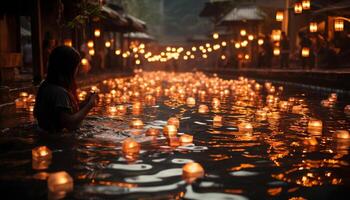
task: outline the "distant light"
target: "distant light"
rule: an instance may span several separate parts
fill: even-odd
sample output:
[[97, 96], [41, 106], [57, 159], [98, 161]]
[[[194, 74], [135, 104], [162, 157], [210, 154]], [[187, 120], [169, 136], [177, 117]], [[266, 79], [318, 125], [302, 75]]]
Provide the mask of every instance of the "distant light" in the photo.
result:
[[207, 48], [210, 47], [210, 43], [206, 43], [205, 45]]
[[250, 58], [249, 54], [245, 54], [244, 58], [247, 60], [251, 59]]
[[207, 54], [203, 54], [202, 57], [206, 59], [208, 57]]
[[89, 40], [87, 44], [87, 45], [89, 48], [93, 48], [94, 46], [94, 42], [91, 40]]
[[297, 1], [294, 5], [294, 11], [297, 15], [298, 14], [302, 13], [303, 10], [302, 3], [298, 2]]
[[226, 59], [226, 56], [225, 55], [221, 55], [221, 59], [224, 60]]
[[280, 54], [280, 49], [276, 47], [275, 49], [274, 47], [273, 53], [275, 56], [279, 56]]
[[240, 31], [240, 35], [243, 36], [245, 36], [247, 33], [245, 29], [241, 29]]
[[94, 36], [96, 37], [100, 37], [101, 33], [100, 29], [95, 29], [94, 32]]
[[334, 23], [334, 27], [335, 31], [343, 31], [344, 29], [344, 20], [342, 19], [335, 19]]
[[239, 49], [241, 45], [240, 44], [238, 41], [236, 44], [235, 42], [235, 48], [238, 49]]
[[317, 32], [318, 30], [318, 26], [317, 22], [310, 22], [309, 27], [309, 31], [313, 33], [313, 32]]
[[219, 34], [217, 33], [213, 33], [213, 39], [218, 39], [219, 38]]
[[192, 47], [192, 51], [196, 51], [198, 49], [196, 47]]
[[305, 10], [309, 10], [311, 6], [310, 0], [303, 0], [302, 3], [302, 9]]
[[139, 65], [141, 62], [138, 58], [135, 62], [136, 65]]
[[109, 48], [110, 46], [111, 48], [111, 42], [110, 41], [106, 41], [105, 43], [105, 47]]
[[64, 41], [64, 45], [67, 46], [72, 47], [72, 40], [70, 39], [65, 39]]
[[171, 47], [166, 47], [166, 51], [171, 51]]
[[258, 39], [258, 43], [260, 46], [264, 44], [264, 40], [262, 39]]
[[86, 58], [82, 58], [81, 61], [82, 66], [83, 65], [87, 65], [88, 64], [88, 60]]
[[122, 54], [121, 53], [121, 50], [117, 49], [116, 51], [115, 49], [115, 54], [118, 55]]
[[303, 47], [302, 50], [302, 57], [309, 57], [310, 53], [310, 49], [307, 47]]
[[252, 41], [254, 38], [254, 36], [253, 35], [249, 35], [248, 38], [248, 40]]
[[91, 56], [95, 55], [95, 50], [94, 49], [91, 49], [90, 48], [89, 53]]
[[276, 21], [283, 21], [284, 17], [284, 12], [282, 11], [277, 11], [276, 14]]
[[241, 42], [241, 46], [244, 47], [246, 47], [248, 45], [248, 41], [246, 40], [245, 40]]
[[224, 40], [221, 44], [223, 47], [227, 46], [227, 44]]

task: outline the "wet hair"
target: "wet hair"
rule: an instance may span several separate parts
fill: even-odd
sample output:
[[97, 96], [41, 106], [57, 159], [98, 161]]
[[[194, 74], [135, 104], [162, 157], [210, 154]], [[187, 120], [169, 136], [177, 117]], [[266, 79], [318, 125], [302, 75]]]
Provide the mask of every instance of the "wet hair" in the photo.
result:
[[79, 53], [73, 48], [66, 46], [59, 46], [53, 49], [49, 57], [48, 62], [48, 71], [46, 79], [48, 83], [57, 85], [63, 87], [73, 95], [75, 101], [77, 100], [76, 89], [75, 73], [80, 62], [81, 58]]

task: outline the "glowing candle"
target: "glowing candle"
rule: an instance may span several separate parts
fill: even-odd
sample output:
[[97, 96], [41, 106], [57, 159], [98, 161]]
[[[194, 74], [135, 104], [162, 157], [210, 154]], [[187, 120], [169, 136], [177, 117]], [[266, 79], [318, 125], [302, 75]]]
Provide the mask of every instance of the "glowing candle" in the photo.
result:
[[183, 143], [192, 143], [193, 141], [193, 136], [188, 134], [184, 134], [180, 136], [180, 142]]
[[209, 112], [209, 109], [207, 105], [201, 104], [200, 106], [199, 104], [198, 112], [204, 114]]
[[191, 97], [188, 97], [186, 101], [186, 104], [190, 107], [191, 107], [195, 106], [196, 102], [195, 98]]
[[52, 152], [48, 147], [44, 146], [41, 146], [37, 147], [33, 149], [32, 150], [32, 159], [35, 160], [44, 160], [51, 159], [52, 157]]
[[308, 123], [308, 132], [312, 134], [317, 134], [317, 135], [322, 133], [322, 121], [320, 120], [314, 119], [310, 119]]
[[198, 163], [194, 162], [190, 162], [186, 164], [185, 164], [182, 169], [182, 175], [184, 179], [189, 182], [192, 182], [198, 178], [200, 178], [204, 176], [204, 170], [202, 166]]
[[174, 125], [177, 127], [175, 128], [179, 128], [180, 123], [179, 119], [175, 117], [172, 117], [168, 119], [167, 124], [170, 125]]
[[138, 129], [142, 129], [144, 125], [142, 120], [138, 119], [133, 119], [130, 123], [130, 127], [133, 128]]
[[146, 135], [149, 136], [158, 136], [160, 131], [158, 130], [160, 129], [150, 128], [146, 131]]
[[138, 154], [140, 151], [141, 145], [136, 141], [132, 138], [128, 137], [130, 138], [125, 139], [122, 144], [122, 151], [123, 153], [128, 155], [133, 154]]
[[177, 147], [180, 146], [181, 142], [180, 144], [180, 139], [177, 137], [169, 137], [168, 140], [169, 146], [173, 147]]
[[335, 138], [340, 139], [350, 139], [350, 136], [349, 131], [345, 130], [337, 130], [336, 132], [335, 130], [334, 136]]
[[251, 133], [253, 131], [253, 127], [251, 123], [245, 122], [243, 122], [238, 125], [239, 132], [246, 133]]
[[49, 176], [47, 180], [48, 186], [49, 191], [54, 193], [67, 192], [72, 191], [73, 189], [73, 180], [71, 176], [66, 172], [64, 171], [59, 171], [61, 172], [51, 173]]
[[177, 129], [175, 125], [166, 125], [163, 129], [163, 134], [168, 137], [171, 137], [176, 136], [177, 132]]

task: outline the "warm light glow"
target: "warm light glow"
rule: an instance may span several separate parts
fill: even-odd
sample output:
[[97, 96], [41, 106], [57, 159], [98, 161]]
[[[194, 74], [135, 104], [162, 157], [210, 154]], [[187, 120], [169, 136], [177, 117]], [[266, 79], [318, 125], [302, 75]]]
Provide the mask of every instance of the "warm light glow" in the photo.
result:
[[195, 106], [196, 102], [195, 98], [191, 97], [188, 97], [186, 101], [186, 104], [190, 107], [191, 107]]
[[238, 127], [239, 132], [244, 133], [249, 133], [253, 132], [253, 127], [251, 123], [245, 122], [243, 122], [239, 124]]
[[313, 33], [313, 32], [317, 32], [318, 31], [318, 27], [317, 22], [310, 22], [309, 27], [309, 31]]
[[258, 39], [258, 43], [260, 46], [264, 44], [264, 40], [262, 39]]
[[183, 174], [183, 178], [187, 180], [189, 182], [193, 182], [195, 179], [200, 178], [204, 176], [204, 170], [202, 166], [198, 163], [192, 162], [185, 164], [182, 169], [183, 171], [182, 176]]
[[310, 53], [310, 49], [307, 47], [303, 47], [302, 50], [302, 57], [309, 57]]
[[122, 54], [121, 53], [121, 50], [117, 49], [116, 51], [115, 49], [115, 54], [118, 55]]
[[199, 104], [198, 112], [203, 114], [209, 112], [209, 109], [207, 105], [201, 104], [200, 106]]
[[137, 59], [135, 62], [136, 65], [140, 65], [141, 63], [141, 61]]
[[280, 49], [277, 47], [275, 47], [273, 51], [273, 53], [275, 56], [279, 56], [280, 54]]
[[303, 0], [302, 3], [302, 9], [305, 10], [309, 10], [311, 6], [310, 0]]
[[133, 119], [130, 123], [130, 127], [133, 128], [138, 129], [142, 129], [144, 125], [142, 120], [138, 119]]
[[64, 41], [64, 45], [67, 46], [72, 47], [72, 40], [70, 39], [65, 39]]
[[213, 33], [213, 39], [218, 39], [219, 38], [219, 34], [217, 33]]
[[95, 55], [95, 50], [94, 49], [91, 49], [90, 48], [89, 53], [91, 56]]
[[109, 48], [110, 46], [111, 48], [111, 42], [110, 41], [106, 41], [105, 43], [105, 47]]
[[302, 13], [303, 9], [302, 4], [301, 2], [296, 2], [294, 5], [294, 11], [297, 15], [298, 14]]
[[322, 134], [322, 121], [320, 120], [314, 119], [310, 119], [308, 123], [308, 128], [307, 126], [308, 131], [310, 134], [314, 134], [317, 135]]
[[100, 29], [95, 29], [94, 32], [94, 36], [96, 37], [100, 37], [101, 33]]
[[87, 44], [87, 45], [89, 48], [93, 48], [94, 46], [94, 42], [91, 40], [89, 40]]
[[158, 130], [160, 129], [150, 128], [146, 131], [146, 135], [149, 136], [158, 136], [160, 131]]
[[245, 54], [244, 58], [247, 60], [251, 59], [250, 58], [249, 54]]
[[188, 143], [192, 143], [193, 141], [193, 136], [188, 134], [184, 134], [180, 136], [180, 142], [182, 143], [186, 143], [184, 144]]
[[241, 29], [240, 31], [240, 35], [243, 36], [245, 36], [247, 33], [245, 29]]
[[127, 155], [138, 154], [140, 152], [141, 146], [139, 143], [132, 138], [128, 137], [130, 138], [125, 139], [122, 144], [122, 152]]
[[175, 117], [172, 117], [168, 119], [167, 124], [170, 125], [175, 125], [177, 129], [178, 127], [179, 129], [180, 123], [179, 119]]
[[192, 51], [196, 51], [198, 49], [196, 47], [192, 47]]
[[337, 31], [343, 31], [344, 29], [344, 20], [342, 19], [335, 19], [334, 24], [334, 30]]
[[44, 160], [51, 159], [52, 157], [52, 152], [48, 147], [44, 146], [39, 146], [41, 147], [37, 147], [33, 149], [32, 150], [32, 159], [35, 160]]
[[220, 108], [221, 104], [220, 100], [217, 98], [213, 98], [212, 101], [212, 107], [216, 109]]
[[281, 32], [282, 34], [281, 30], [275, 29], [273, 30], [272, 31], [271, 36], [273, 41], [280, 41], [281, 39]]
[[223, 47], [227, 46], [227, 44], [224, 40], [221, 44]]
[[249, 41], [251, 41], [255, 38], [254, 37], [253, 35], [249, 35], [248, 38]]
[[69, 192], [73, 190], [73, 180], [71, 176], [66, 172], [64, 171], [59, 171], [61, 172], [51, 173], [50, 174], [47, 180], [48, 186], [49, 191], [55, 193], [65, 192]]
[[221, 60], [225, 60], [226, 58], [226, 56], [225, 55], [221, 55]]
[[235, 42], [235, 48], [238, 49], [239, 49], [241, 45], [239, 45], [241, 44], [237, 42], [236, 44]]
[[85, 66], [88, 65], [88, 60], [86, 58], [82, 58], [81, 60], [81, 64]]
[[167, 125], [165, 126], [164, 126], [163, 130], [163, 134], [168, 137], [173, 137], [177, 135], [177, 129], [175, 125]]
[[340, 139], [350, 139], [350, 136], [349, 131], [345, 130], [337, 130], [336, 132], [335, 130], [334, 136], [335, 138]]
[[276, 21], [283, 21], [284, 16], [284, 12], [282, 11], [277, 11], [276, 14]]

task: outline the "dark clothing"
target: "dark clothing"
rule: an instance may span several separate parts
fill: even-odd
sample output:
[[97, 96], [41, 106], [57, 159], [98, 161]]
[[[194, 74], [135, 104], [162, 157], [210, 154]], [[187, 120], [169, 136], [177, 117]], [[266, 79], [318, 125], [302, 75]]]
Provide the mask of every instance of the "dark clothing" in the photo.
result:
[[47, 131], [52, 132], [61, 131], [63, 128], [59, 118], [61, 112], [74, 113], [74, 105], [71, 99], [71, 94], [67, 90], [62, 87], [52, 84], [48, 83], [47, 81], [43, 81], [40, 86], [38, 92], [35, 103], [34, 114], [38, 121], [39, 127]]
[[280, 61], [281, 61], [280, 65], [281, 63], [281, 68], [288, 68], [289, 66], [289, 40], [286, 38], [281, 40], [281, 56]]
[[265, 43], [263, 45], [264, 57], [264, 63], [265, 67], [270, 67], [271, 69], [272, 65], [273, 49], [273, 43], [272, 45], [271, 41], [267, 40], [263, 42]]

